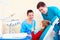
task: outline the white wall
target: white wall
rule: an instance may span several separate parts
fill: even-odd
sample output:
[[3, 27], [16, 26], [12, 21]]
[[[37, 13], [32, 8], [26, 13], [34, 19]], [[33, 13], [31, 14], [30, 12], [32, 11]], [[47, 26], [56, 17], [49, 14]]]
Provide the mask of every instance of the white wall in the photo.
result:
[[40, 22], [38, 21], [42, 20], [41, 14], [40, 13], [37, 9], [36, 6], [39, 1], [44, 1], [47, 5], [48, 6], [54, 5], [59, 7], [60, 7], [59, 4], [60, 6], [59, 2], [60, 4], [60, 1], [58, 0], [48, 0], [50, 1], [44, 0], [0, 0], [0, 4], [2, 4], [0, 7], [2, 8], [0, 10], [2, 10], [1, 14], [2, 12], [2, 16], [7, 17], [5, 16], [9, 16], [14, 13], [15, 13], [15, 16], [13, 18], [21, 19], [20, 20], [21, 22], [25, 19], [27, 10], [30, 9], [32, 9], [34, 11], [35, 15], [35, 19], [36, 19], [38, 23], [37, 26], [41, 25], [40, 24]]

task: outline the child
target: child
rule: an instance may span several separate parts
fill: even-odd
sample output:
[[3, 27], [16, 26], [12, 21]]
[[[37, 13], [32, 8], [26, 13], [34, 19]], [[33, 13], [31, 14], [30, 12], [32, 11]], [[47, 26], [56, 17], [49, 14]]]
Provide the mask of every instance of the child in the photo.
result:
[[42, 23], [42, 29], [35, 34], [34, 35], [34, 30], [32, 30], [32, 40], [39, 40], [39, 39], [42, 34], [44, 30], [50, 23], [49, 21], [45, 20], [43, 20]]

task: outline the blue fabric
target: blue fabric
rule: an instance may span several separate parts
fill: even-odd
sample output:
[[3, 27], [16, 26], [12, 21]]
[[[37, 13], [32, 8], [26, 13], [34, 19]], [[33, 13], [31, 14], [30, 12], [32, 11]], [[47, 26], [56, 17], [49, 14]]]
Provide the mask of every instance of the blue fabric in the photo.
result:
[[56, 24], [53, 30], [55, 31], [55, 33], [54, 40], [60, 40], [60, 35], [58, 34], [60, 29], [60, 24]]
[[[51, 23], [52, 24], [55, 19], [54, 18], [56, 15], [59, 19], [60, 17], [60, 11], [57, 7], [51, 6], [52, 7], [48, 7], [48, 10], [47, 15], [43, 14], [42, 15], [44, 20], [49, 20]], [[55, 25], [53, 30], [56, 32], [54, 39], [55, 40], [55, 39], [58, 40], [58, 36], [56, 35], [59, 33], [56, 33], [60, 30], [59, 26], [60, 27], [58, 24], [56, 25]], [[60, 18], [59, 21], [60, 23]], [[59, 29], [58, 30], [58, 28], [59, 28]]]
[[[21, 28], [20, 32], [23, 33], [31, 34], [31, 30], [33, 26], [35, 29], [36, 24], [35, 20], [32, 20], [32, 24], [30, 24], [26, 21], [28, 20], [24, 20], [21, 25]], [[28, 37], [26, 38], [24, 39], [27, 40], [28, 40], [29, 37]]]
[[42, 13], [43, 19], [48, 20], [52, 23], [51, 21], [53, 20], [55, 16], [58, 16], [60, 19], [60, 11], [57, 7], [52, 6], [47, 8], [49, 9], [48, 10], [47, 15], [46, 15]]
[[58, 35], [59, 39], [60, 40], [60, 35]]
[[59, 36], [58, 31], [59, 33], [59, 28], [58, 24], [56, 24], [53, 30], [55, 31], [55, 33], [54, 40], [59, 40]]
[[52, 25], [49, 25], [42, 34], [39, 40], [43, 40], [50, 27]]

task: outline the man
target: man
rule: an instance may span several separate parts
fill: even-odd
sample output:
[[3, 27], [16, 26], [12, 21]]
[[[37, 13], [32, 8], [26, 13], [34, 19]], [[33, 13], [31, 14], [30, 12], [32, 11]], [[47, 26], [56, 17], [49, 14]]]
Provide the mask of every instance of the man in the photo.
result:
[[31, 37], [28, 37], [31, 36], [32, 30], [33, 27], [35, 30], [36, 23], [34, 19], [33, 20], [34, 16], [34, 12], [32, 10], [28, 10], [27, 13], [27, 19], [22, 22], [21, 27], [21, 33], [27, 33], [28, 35], [29, 36], [24, 39], [25, 40], [31, 40]]
[[[59, 19], [60, 17], [60, 10], [56, 7], [53, 6], [47, 7], [45, 3], [44, 2], [40, 2], [37, 4], [37, 8], [41, 13], [42, 15], [44, 20], [49, 20], [51, 23], [52, 25], [52, 20], [54, 20], [54, 17], [57, 16], [58, 16]], [[55, 25], [53, 31], [53, 32], [55, 36], [54, 35], [54, 40], [60, 40], [59, 38], [60, 34], [59, 36], [60, 30], [60, 18], [58, 24]]]

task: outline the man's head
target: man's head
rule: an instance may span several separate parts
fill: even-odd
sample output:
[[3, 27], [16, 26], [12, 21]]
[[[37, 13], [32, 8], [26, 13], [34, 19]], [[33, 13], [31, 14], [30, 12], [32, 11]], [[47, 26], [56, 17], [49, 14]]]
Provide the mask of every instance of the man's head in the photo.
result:
[[34, 17], [34, 12], [32, 10], [28, 10], [27, 13], [28, 18], [32, 20]]
[[45, 3], [43, 2], [39, 2], [37, 5], [37, 9], [42, 13], [46, 14], [47, 12], [47, 7]]

